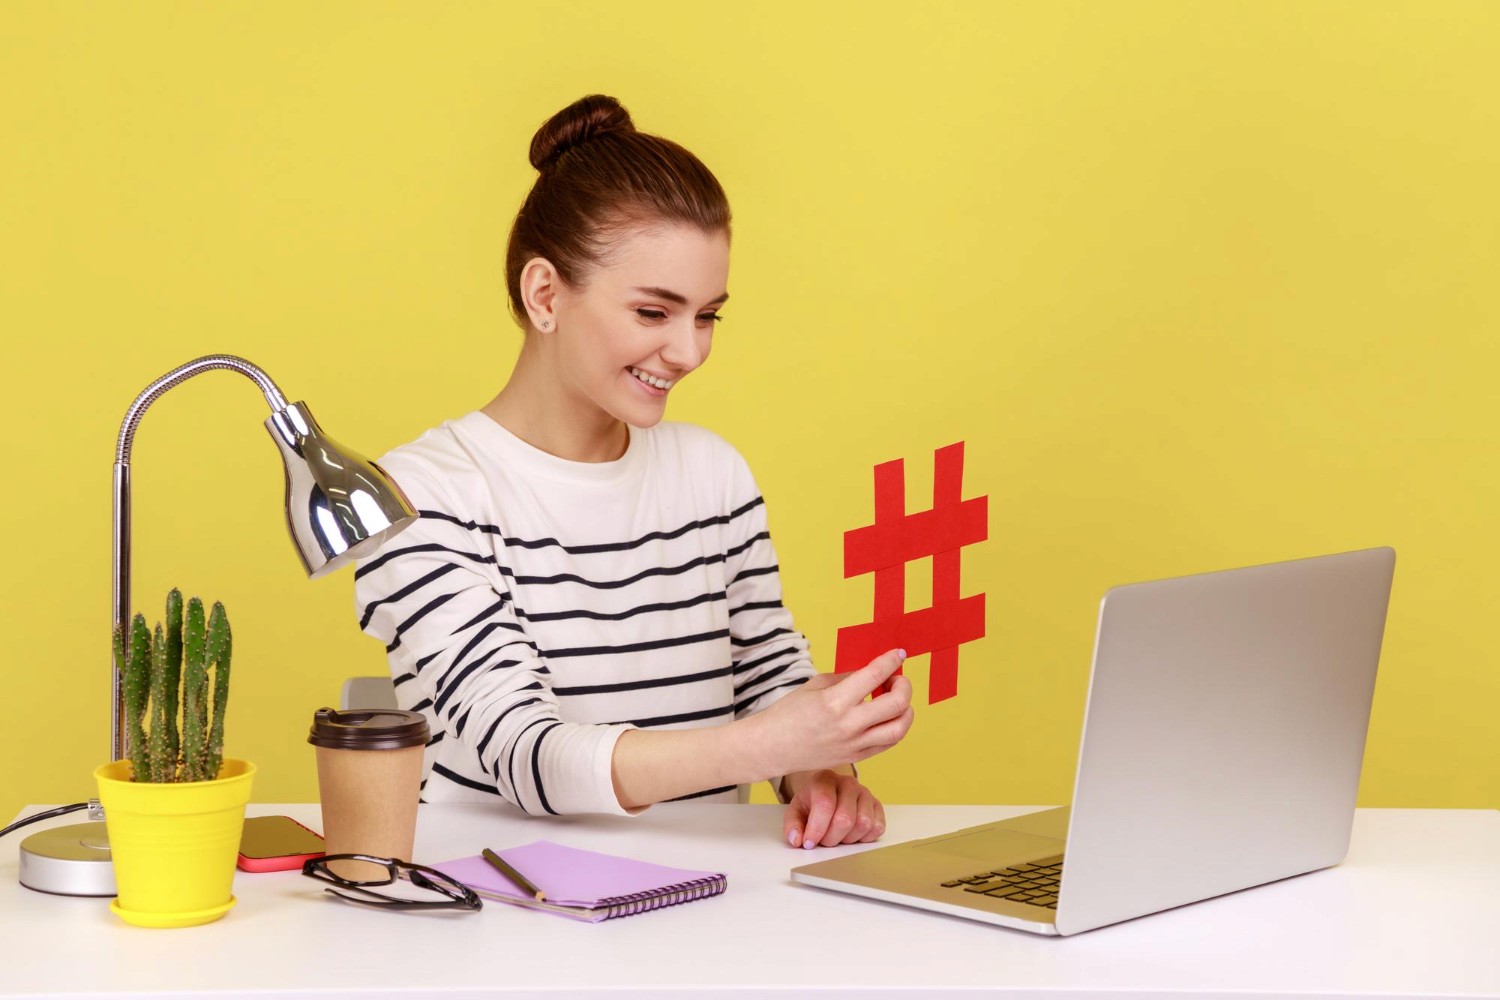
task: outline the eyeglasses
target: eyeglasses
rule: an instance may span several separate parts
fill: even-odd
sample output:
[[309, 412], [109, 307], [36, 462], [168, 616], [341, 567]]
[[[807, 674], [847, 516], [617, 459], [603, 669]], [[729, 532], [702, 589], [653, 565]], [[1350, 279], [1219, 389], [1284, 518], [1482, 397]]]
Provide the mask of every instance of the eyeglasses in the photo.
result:
[[[333, 854], [308, 860], [303, 864], [302, 875], [333, 884], [324, 891], [350, 902], [392, 909], [455, 909], [475, 911], [482, 908], [481, 899], [473, 890], [438, 870], [398, 859], [384, 858], [361, 854]], [[342, 861], [357, 861], [384, 867], [387, 874], [382, 878], [358, 879], [344, 878], [329, 870], [328, 863]], [[374, 891], [373, 887], [394, 885], [403, 876], [413, 887], [438, 893], [443, 899], [415, 899], [389, 895]]]

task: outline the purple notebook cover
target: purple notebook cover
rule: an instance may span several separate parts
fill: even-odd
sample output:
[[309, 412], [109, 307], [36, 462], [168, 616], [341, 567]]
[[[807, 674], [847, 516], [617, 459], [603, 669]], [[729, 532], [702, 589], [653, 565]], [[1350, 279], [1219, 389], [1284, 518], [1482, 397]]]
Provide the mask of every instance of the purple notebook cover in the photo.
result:
[[[605, 908], [625, 897], [658, 893], [668, 888], [725, 878], [721, 873], [678, 868], [580, 849], [543, 840], [495, 852], [540, 889], [548, 902], [565, 906]], [[476, 890], [525, 902], [532, 901], [480, 855], [443, 862], [432, 866]], [[604, 913], [584, 919], [604, 919]]]

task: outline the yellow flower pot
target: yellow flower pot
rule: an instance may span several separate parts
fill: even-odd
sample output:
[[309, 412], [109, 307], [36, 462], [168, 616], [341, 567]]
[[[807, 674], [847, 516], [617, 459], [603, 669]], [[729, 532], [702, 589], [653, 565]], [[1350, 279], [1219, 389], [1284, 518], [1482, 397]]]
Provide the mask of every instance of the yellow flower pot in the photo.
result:
[[128, 923], [149, 927], [179, 927], [208, 923], [221, 917], [236, 903], [231, 891], [244, 815], [256, 766], [248, 761], [226, 758], [215, 781], [157, 784], [133, 781], [130, 761], [122, 760], [101, 766], [94, 771], [105, 816], [118, 893], [110, 908]]

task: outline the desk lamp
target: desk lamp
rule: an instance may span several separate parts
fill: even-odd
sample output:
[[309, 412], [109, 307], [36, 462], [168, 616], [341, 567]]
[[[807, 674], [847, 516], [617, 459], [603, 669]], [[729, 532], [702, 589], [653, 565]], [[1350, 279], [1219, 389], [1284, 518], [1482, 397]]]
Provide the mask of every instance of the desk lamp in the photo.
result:
[[[169, 390], [205, 370], [223, 369], [241, 372], [257, 384], [273, 411], [264, 423], [280, 451], [286, 474], [285, 515], [293, 543], [310, 579], [320, 577], [372, 552], [418, 518], [398, 486], [379, 466], [328, 438], [302, 402], [289, 403], [268, 375], [249, 361], [230, 355], [209, 355], [181, 365], [147, 385], [128, 410], [119, 433], [114, 471], [113, 520], [113, 622], [116, 629], [126, 627], [130, 614], [131, 500], [130, 455], [135, 433], [146, 408]], [[63, 895], [115, 896], [116, 889], [104, 822], [91, 822], [43, 830], [21, 843], [20, 881], [29, 888]], [[128, 756], [122, 679], [111, 658], [112, 694], [112, 761]]]

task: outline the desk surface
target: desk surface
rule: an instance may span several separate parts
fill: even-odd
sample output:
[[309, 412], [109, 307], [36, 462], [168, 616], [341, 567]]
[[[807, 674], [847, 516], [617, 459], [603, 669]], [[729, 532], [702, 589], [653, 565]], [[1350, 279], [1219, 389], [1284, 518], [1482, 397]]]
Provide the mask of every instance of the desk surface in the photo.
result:
[[[429, 862], [544, 838], [681, 866], [725, 871], [730, 889], [720, 897], [594, 925], [490, 902], [479, 914], [400, 914], [362, 909], [324, 897], [316, 884], [296, 873], [236, 874], [237, 907], [217, 923], [174, 931], [128, 927], [110, 914], [104, 900], [49, 897], [18, 885], [16, 833], [0, 844], [0, 997], [212, 997], [219, 1000], [268, 996], [523, 997], [619, 997], [622, 993], [704, 995], [733, 986], [737, 1000], [815, 991], [820, 996], [924, 997], [952, 991], [978, 996], [1042, 998], [1246, 995], [1369, 997], [1500, 996], [1500, 812], [1484, 810], [1359, 810], [1348, 859], [1337, 867], [1067, 938], [1047, 938], [794, 884], [786, 873], [796, 864], [864, 847], [798, 851], [782, 844], [779, 806], [678, 804], [654, 808], [637, 817], [532, 818], [493, 806], [422, 806], [415, 855]], [[918, 838], [1031, 810], [1023, 807], [899, 806], [889, 808], [887, 842]], [[253, 805], [249, 814], [285, 813], [320, 829], [317, 805]]]

